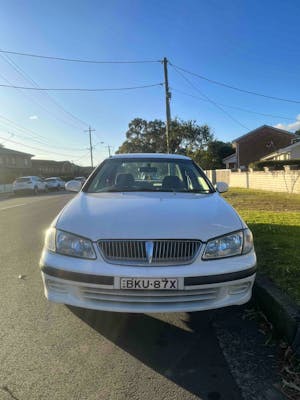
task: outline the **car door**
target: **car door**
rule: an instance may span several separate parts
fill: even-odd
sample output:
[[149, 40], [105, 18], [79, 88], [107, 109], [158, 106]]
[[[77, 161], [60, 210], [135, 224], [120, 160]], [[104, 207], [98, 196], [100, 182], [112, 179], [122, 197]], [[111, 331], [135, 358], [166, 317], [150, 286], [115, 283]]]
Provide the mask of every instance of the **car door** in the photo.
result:
[[46, 184], [46, 183], [39, 178], [37, 178], [38, 189], [41, 190], [45, 190]]

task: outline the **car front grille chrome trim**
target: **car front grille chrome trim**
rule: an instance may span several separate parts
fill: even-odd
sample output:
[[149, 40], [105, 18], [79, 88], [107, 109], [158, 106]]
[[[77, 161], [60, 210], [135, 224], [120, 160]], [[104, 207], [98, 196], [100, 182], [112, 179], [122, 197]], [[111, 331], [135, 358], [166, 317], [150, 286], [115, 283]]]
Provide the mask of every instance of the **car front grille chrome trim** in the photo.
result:
[[126, 240], [122, 239], [113, 239], [98, 240], [98, 247], [102, 256], [106, 262], [121, 265], [139, 265], [143, 266], [147, 265], [156, 266], [170, 266], [188, 264], [192, 263], [198, 255], [201, 249], [202, 245], [201, 241], [197, 240], [173, 239], [137, 240], [133, 239]]

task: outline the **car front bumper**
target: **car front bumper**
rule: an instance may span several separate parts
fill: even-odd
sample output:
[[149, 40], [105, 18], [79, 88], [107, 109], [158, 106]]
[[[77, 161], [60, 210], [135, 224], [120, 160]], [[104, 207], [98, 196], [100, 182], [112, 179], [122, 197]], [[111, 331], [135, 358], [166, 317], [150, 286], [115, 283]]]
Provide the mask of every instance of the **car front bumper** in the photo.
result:
[[[47, 299], [51, 301], [80, 307], [106, 311], [146, 313], [165, 312], [187, 312], [214, 309], [234, 305], [242, 305], [250, 300], [256, 272], [256, 259], [254, 251], [247, 255], [220, 260], [214, 260], [173, 267], [129, 267], [113, 265], [104, 263], [98, 264], [97, 260], [83, 260], [59, 255], [48, 252], [44, 252], [40, 263], [45, 295]], [[179, 283], [179, 290], [129, 290], [120, 289], [120, 277], [150, 277], [155, 278], [168, 277], [177, 278]]]

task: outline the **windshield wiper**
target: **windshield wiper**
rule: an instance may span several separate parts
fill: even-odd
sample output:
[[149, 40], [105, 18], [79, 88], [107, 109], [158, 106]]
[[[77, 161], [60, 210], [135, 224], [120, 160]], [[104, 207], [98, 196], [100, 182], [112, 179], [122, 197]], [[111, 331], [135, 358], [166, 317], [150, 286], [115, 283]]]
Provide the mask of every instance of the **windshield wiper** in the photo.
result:
[[178, 190], [174, 189], [166, 190], [159, 190], [147, 188], [131, 189], [124, 189], [108, 188], [106, 189], [102, 189], [98, 191], [94, 192], [87, 192], [90, 193], [122, 193], [127, 192], [125, 193], [132, 192], [143, 192], [164, 193], [189, 193], [208, 194], [212, 193], [211, 191], [207, 190], [198, 190], [194, 189], [190, 190]]

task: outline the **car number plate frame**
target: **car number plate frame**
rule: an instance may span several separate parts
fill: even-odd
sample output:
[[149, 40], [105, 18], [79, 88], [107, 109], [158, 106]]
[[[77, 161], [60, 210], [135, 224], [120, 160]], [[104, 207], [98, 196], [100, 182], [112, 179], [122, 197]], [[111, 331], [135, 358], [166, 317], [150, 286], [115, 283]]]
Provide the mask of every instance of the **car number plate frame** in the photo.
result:
[[174, 291], [179, 290], [180, 283], [178, 278], [146, 278], [120, 277], [120, 289], [125, 290], [151, 290], [155, 291], [156, 290], [170, 290]]

